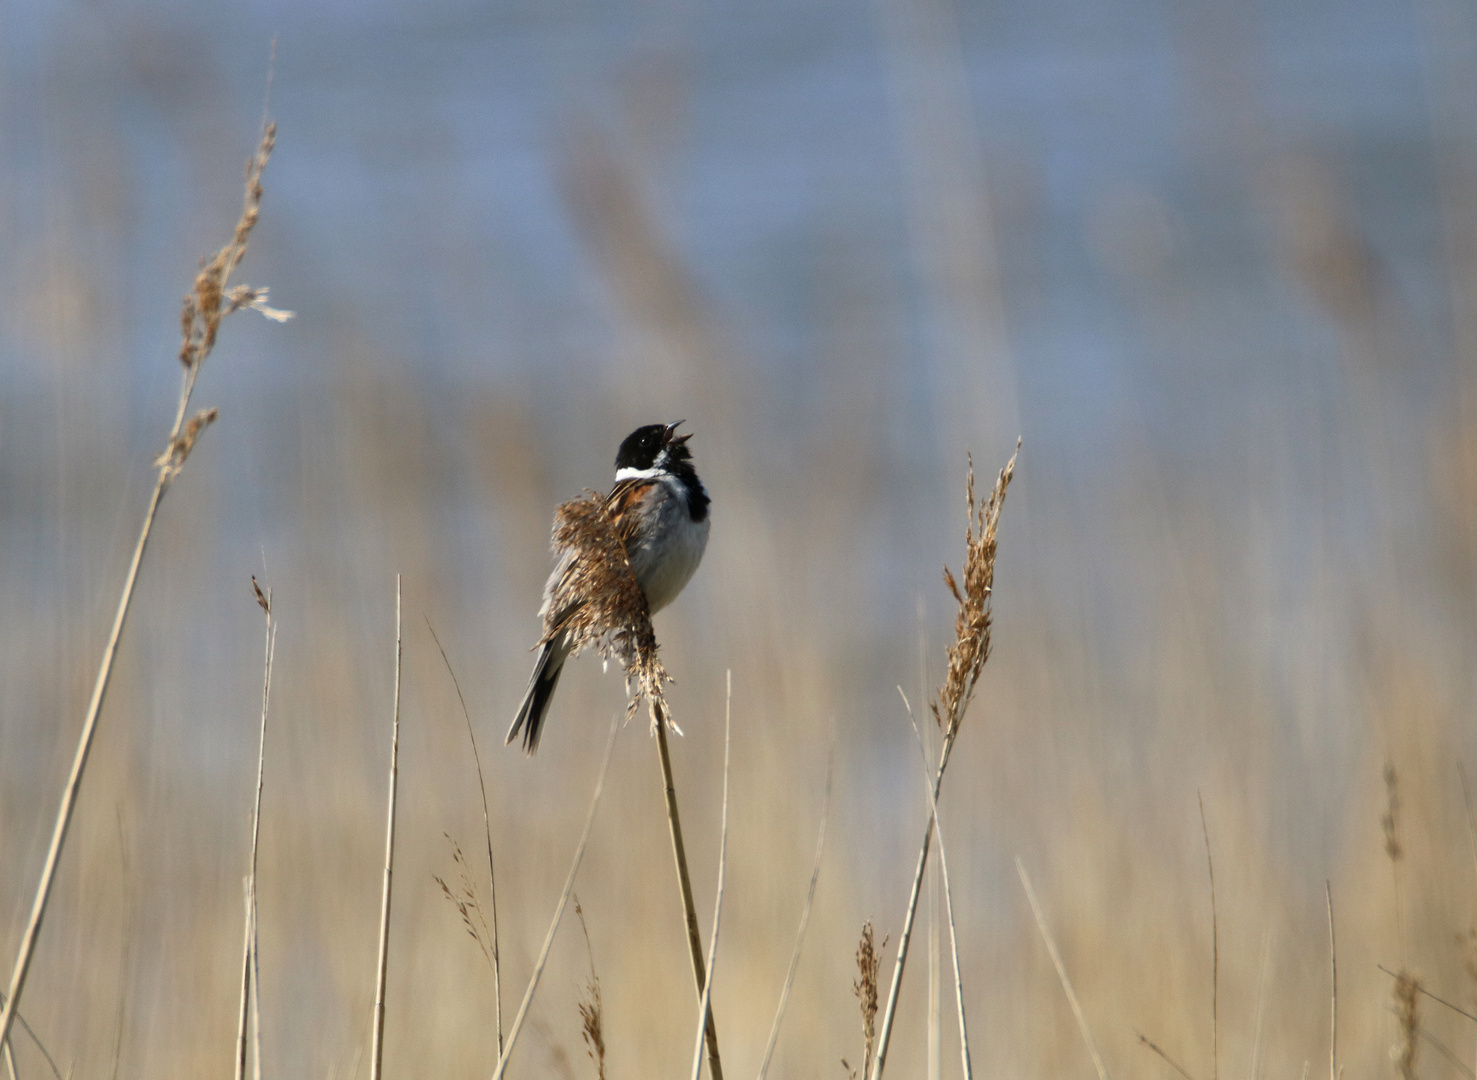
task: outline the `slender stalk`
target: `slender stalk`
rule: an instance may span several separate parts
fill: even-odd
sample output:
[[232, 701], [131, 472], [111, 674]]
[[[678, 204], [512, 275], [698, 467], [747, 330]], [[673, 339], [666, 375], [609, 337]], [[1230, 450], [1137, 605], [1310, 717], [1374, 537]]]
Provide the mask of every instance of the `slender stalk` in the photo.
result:
[[731, 729], [731, 669], [727, 674], [727, 699], [725, 719], [725, 749], [719, 861], [711, 936], [707, 953], [707, 966], [705, 984], [700, 999], [699, 1017], [691, 1071], [691, 1080], [700, 1080], [703, 1051], [710, 1012], [711, 991], [715, 973], [715, 961], [725, 882], [729, 795]]
[[32, 961], [100, 715], [146, 548], [164, 495], [182, 469], [200, 433], [217, 417], [214, 408], [185, 419], [200, 370], [214, 346], [222, 317], [249, 305], [278, 320], [292, 316], [264, 307], [265, 290], [239, 286], [226, 290], [230, 274], [239, 264], [259, 215], [262, 190], [260, 179], [275, 142], [275, 125], [265, 122], [259, 147], [248, 166], [245, 197], [232, 239], [200, 272], [182, 310], [183, 341], [179, 356], [184, 367], [174, 420], [163, 452], [156, 460], [157, 477], [123, 585], [84, 719], [72, 765], [55, 820], [52, 837], [0, 1013], [0, 1045], [6, 1045]]
[[[902, 932], [899, 936], [898, 948], [870, 1080], [881, 1080], [900, 994], [900, 990], [934, 829], [934, 818], [930, 814], [920, 847]], [[957, 724], [946, 731], [939, 765], [932, 782], [930, 795], [936, 800], [941, 789], [942, 781], [958, 730]]]
[[[1056, 971], [1100, 1080], [1108, 1080], [1108, 1074], [1093, 1040], [1084, 1014], [1068, 976], [1063, 962], [1048, 928], [1028, 875], [1021, 860], [1017, 855], [1016, 866], [1040, 932]], [[1152, 1049], [1159, 1049], [1150, 1044]]]
[[582, 832], [565, 884], [535, 965], [534, 971], [508, 1033], [507, 1042], [499, 1058], [491, 1080], [502, 1080], [542, 975], [554, 939], [572, 890], [575, 878], [587, 845], [619, 727], [620, 714], [616, 714], [612, 721], [602, 762]]
[[834, 767], [834, 742], [829, 759], [821, 819], [809, 886], [788, 970], [758, 1076], [758, 1080], [764, 1080], [775, 1050], [782, 1021], [796, 976], [803, 943], [814, 900], [824, 846], [829, 815]]
[[235, 1080], [244, 1080], [248, 1055], [247, 1044], [251, 977], [252, 971], [250, 960], [252, 949], [252, 908], [253, 904], [250, 876], [243, 878], [243, 959], [241, 975], [238, 1032], [236, 1042], [234, 1068]]
[[1215, 881], [1208, 831], [1202, 796], [1197, 792], [1209, 876], [1212, 923], [1212, 1022], [1213, 1080], [1218, 1080], [1218, 928], [1216, 910]]
[[1334, 915], [1331, 894], [1331, 883], [1326, 880], [1325, 885], [1329, 932], [1331, 976], [1331, 1012], [1330, 1063], [1330, 1080], [1338, 1080], [1337, 1055], [1337, 969]]
[[392, 740], [390, 760], [385, 859], [383, 883], [371, 1056], [371, 1080], [381, 1080], [389, 931], [391, 912], [393, 862], [398, 776], [398, 738], [399, 734], [402, 644], [401, 633], [401, 575], [396, 576], [396, 635]]
[[44, 1058], [56, 1080], [63, 1080], [63, 1076], [55, 1060], [25, 1019], [23, 1015], [17, 1011], [15, 1019], [16, 1024], [26, 1033]]
[[[139, 571], [159, 506], [170, 483], [169, 474], [161, 468], [129, 567], [82, 728], [72, 766], [57, 814], [49, 848], [4, 1002], [0, 1009], [0, 1044], [6, 1044], [18, 1002], [23, 991], [43, 921], [104, 699], [110, 682], [118, 645], [130, 606]], [[171, 442], [177, 437], [187, 392], [193, 381], [188, 376]]]
[[922, 733], [913, 716], [905, 694], [903, 696], [920, 752], [920, 764], [922, 768], [925, 791], [929, 798], [929, 809], [938, 834], [939, 864], [943, 885], [950, 941], [960, 1039], [962, 1074], [965, 1080], [972, 1080], [972, 1066], [969, 1047], [955, 919], [952, 904], [952, 892], [949, 880], [945, 844], [936, 798], [929, 783], [928, 764]]
[[253, 881], [250, 898], [251, 922], [250, 926], [251, 944], [250, 958], [251, 962], [251, 1011], [253, 1046], [252, 1052], [253, 1072], [253, 1080], [262, 1080], [261, 1045], [259, 948], [258, 939], [258, 912], [255, 882]]
[[459, 700], [467, 729], [478, 779], [481, 797], [489, 877], [492, 939], [491, 948], [492, 967], [494, 979], [494, 998], [498, 1051], [500, 1057], [504, 1047], [504, 1036], [500, 984], [500, 959], [495, 874], [488, 803], [483, 771], [468, 710], [456, 676], [443, 646], [427, 618], [427, 626], [441, 655]]
[[240, 1002], [235, 1070], [236, 1080], [244, 1080], [247, 1057], [247, 1038], [251, 1007], [256, 998], [254, 981], [256, 945], [256, 890], [261, 808], [264, 774], [264, 754], [275, 640], [275, 625], [272, 613], [270, 588], [264, 594], [253, 576], [252, 584], [255, 597], [265, 616], [264, 672], [255, 796], [252, 823], [249, 869], [245, 886], [245, 919]]
[[[679, 815], [666, 730], [666, 708], [653, 700], [651, 705], [664, 787], [664, 793], [675, 861], [684, 908], [690, 955], [698, 997], [701, 1001], [706, 982], [706, 977], [702, 946]], [[709, 1007], [705, 1019], [706, 1042], [711, 1080], [723, 1080], [715, 1021]]]

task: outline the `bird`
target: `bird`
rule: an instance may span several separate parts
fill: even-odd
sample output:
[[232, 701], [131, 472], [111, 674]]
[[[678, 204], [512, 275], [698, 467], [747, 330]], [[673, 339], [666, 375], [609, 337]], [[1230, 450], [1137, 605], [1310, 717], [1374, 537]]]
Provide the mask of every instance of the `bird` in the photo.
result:
[[[693, 465], [687, 445], [692, 433], [676, 435], [681, 420], [668, 424], [649, 424], [636, 429], [621, 442], [615, 460], [615, 483], [604, 503], [625, 543], [628, 561], [645, 597], [649, 615], [671, 604], [689, 582], [703, 557], [709, 534], [711, 501]], [[535, 753], [552, 697], [571, 649], [568, 634], [557, 631], [569, 610], [553, 610], [556, 589], [577, 555], [565, 550], [545, 585], [539, 614], [543, 620], [544, 636], [525, 695], [504, 740], [507, 745], [522, 733], [523, 748], [529, 755]]]

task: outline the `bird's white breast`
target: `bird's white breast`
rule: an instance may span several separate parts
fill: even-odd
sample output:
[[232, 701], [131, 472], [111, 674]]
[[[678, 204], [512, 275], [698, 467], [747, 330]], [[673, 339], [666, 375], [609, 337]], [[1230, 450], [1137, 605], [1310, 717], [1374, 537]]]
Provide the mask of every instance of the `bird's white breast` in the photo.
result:
[[662, 498], [655, 500], [646, 526], [629, 542], [628, 551], [633, 569], [647, 599], [649, 611], [653, 614], [673, 601], [692, 577], [704, 554], [709, 531], [710, 520], [693, 521], [681, 483], [675, 478], [666, 475], [661, 481]]

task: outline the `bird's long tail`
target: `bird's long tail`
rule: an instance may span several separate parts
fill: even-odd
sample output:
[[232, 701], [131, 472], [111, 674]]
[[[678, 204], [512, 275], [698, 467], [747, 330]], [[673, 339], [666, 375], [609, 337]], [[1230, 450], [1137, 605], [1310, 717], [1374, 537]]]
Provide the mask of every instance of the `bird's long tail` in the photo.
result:
[[533, 754], [537, 747], [542, 725], [569, 651], [566, 637], [562, 636], [545, 643], [540, 651], [524, 698], [505, 738], [505, 744], [511, 744], [521, 730], [523, 734], [523, 747], [528, 754]]

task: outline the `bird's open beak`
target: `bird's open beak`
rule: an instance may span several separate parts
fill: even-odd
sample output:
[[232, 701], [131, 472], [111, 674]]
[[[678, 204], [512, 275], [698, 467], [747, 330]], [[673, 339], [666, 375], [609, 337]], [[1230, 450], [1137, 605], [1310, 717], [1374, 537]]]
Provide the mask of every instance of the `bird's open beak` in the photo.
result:
[[684, 445], [691, 437], [691, 432], [680, 436], [675, 435], [676, 428], [686, 421], [678, 420], [667, 425], [666, 438], [667, 443], [671, 445]]

